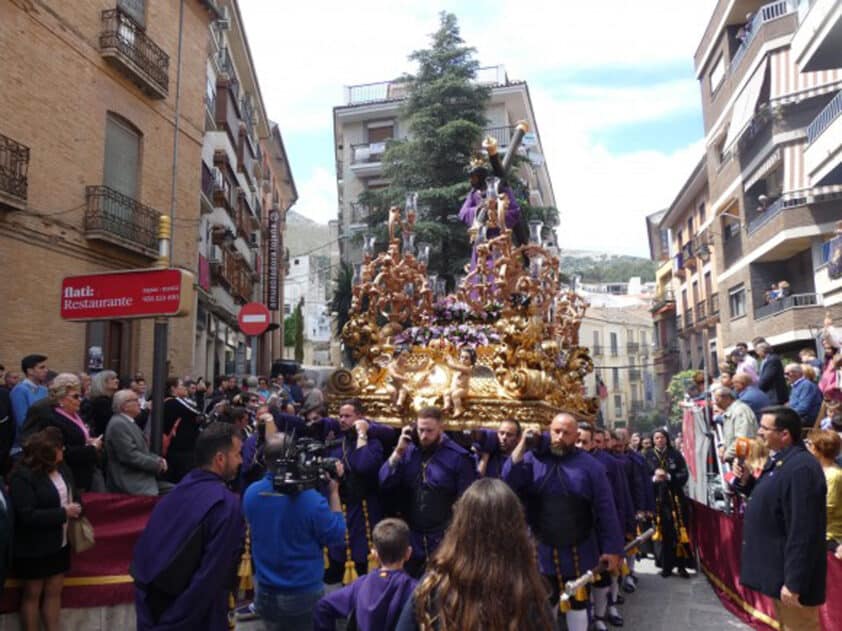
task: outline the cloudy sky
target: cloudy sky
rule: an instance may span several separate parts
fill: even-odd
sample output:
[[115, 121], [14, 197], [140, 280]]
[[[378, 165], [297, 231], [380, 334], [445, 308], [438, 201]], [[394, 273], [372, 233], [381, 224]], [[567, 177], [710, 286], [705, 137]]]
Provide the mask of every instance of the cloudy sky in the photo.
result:
[[437, 29], [439, 10], [452, 11], [459, 20], [463, 39], [476, 49], [481, 66], [503, 64], [510, 79], [527, 80], [562, 222], [558, 232], [562, 247], [649, 256], [643, 217], [668, 206], [702, 154], [702, 126], [699, 88], [693, 72], [693, 56], [716, 0], [665, 0], [582, 2], [519, 1], [447, 2], [377, 0], [281, 2], [274, 0], [239, 0], [268, 115], [280, 125], [300, 197], [294, 210], [322, 223], [337, 216], [333, 150], [332, 106], [342, 104], [343, 86], [388, 80], [415, 69], [406, 58], [411, 51], [429, 46], [429, 34]]

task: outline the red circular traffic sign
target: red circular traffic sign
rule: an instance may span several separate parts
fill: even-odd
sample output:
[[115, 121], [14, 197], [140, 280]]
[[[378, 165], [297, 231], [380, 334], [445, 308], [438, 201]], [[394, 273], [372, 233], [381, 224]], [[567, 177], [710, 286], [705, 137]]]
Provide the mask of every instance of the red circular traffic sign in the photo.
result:
[[252, 302], [244, 305], [240, 310], [238, 316], [238, 322], [241, 332], [250, 336], [257, 336], [263, 334], [269, 326], [270, 322], [270, 313], [267, 307], [260, 303]]

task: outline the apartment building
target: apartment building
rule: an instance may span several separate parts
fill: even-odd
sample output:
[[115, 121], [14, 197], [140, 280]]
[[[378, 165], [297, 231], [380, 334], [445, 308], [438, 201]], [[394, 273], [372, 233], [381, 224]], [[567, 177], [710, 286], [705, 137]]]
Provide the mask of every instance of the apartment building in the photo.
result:
[[581, 344], [589, 346], [595, 366], [595, 375], [607, 387], [607, 397], [602, 400], [602, 414], [605, 425], [610, 428], [626, 426], [655, 409], [655, 384], [652, 360], [652, 318], [645, 305], [636, 307], [612, 308], [590, 307], [582, 321], [579, 335]]
[[[361, 246], [349, 237], [355, 232], [366, 229], [367, 209], [356, 201], [362, 192], [388, 186], [388, 181], [384, 178], [382, 160], [388, 140], [404, 138], [409, 134], [405, 122], [400, 120], [399, 109], [406, 97], [406, 84], [393, 81], [346, 86], [344, 104], [334, 107], [334, 126], [339, 215], [339, 247], [342, 261], [356, 263], [361, 260]], [[529, 159], [518, 169], [518, 174], [528, 186], [530, 204], [542, 206], [556, 206], [555, 199], [526, 81], [510, 80], [503, 66], [480, 67], [476, 81], [491, 87], [491, 95], [486, 115], [489, 123], [482, 136], [491, 135], [497, 139], [501, 155], [505, 154], [517, 121], [526, 119], [531, 131], [521, 146], [523, 154]]]
[[670, 404], [667, 394], [669, 383], [673, 375], [679, 371], [679, 342], [677, 326], [675, 292], [673, 288], [673, 261], [670, 256], [670, 246], [669, 231], [661, 226], [662, 219], [667, 215], [668, 209], [650, 215], [646, 218], [647, 232], [650, 250], [650, 258], [657, 263], [655, 287], [655, 293], [651, 301], [649, 311], [652, 317], [653, 331], [652, 355], [654, 388], [654, 401], [656, 409], [666, 417], [668, 413]]
[[[151, 372], [153, 339], [151, 320], [108, 320], [83, 324], [65, 322], [58, 317], [61, 280], [69, 275], [151, 267], [157, 258], [157, 223], [162, 212], [173, 218], [172, 265], [197, 273], [196, 230], [204, 129], [205, 56], [191, 53], [207, 49], [209, 24], [220, 16], [216, 5], [208, 0], [188, 0], [182, 3], [138, 0], [93, 0], [86, 2], [0, 2], [0, 158], [0, 266], [3, 270], [3, 326], [0, 336], [3, 362], [8, 366], [27, 353], [47, 353], [51, 368], [76, 371], [94, 367], [89, 361], [101, 355], [101, 366], [127, 375], [138, 369]], [[184, 374], [193, 367], [192, 344], [172, 344], [168, 358], [172, 372]], [[189, 317], [170, 319], [170, 341], [191, 340], [195, 327], [195, 310]], [[177, 160], [173, 150], [173, 138], [178, 135]]]
[[[220, 0], [219, 7], [223, 17], [210, 24], [208, 32], [209, 48], [204, 60], [205, 91], [201, 175], [202, 190], [198, 237], [198, 264], [201, 271], [195, 334], [195, 372], [211, 378], [218, 374], [268, 373], [273, 358], [282, 356], [282, 337], [275, 332], [282, 326], [282, 234], [286, 212], [296, 198], [295, 188], [279, 129], [268, 119], [238, 6], [233, 0]], [[251, 301], [265, 302], [273, 315], [272, 329], [258, 337], [249, 337], [240, 332], [237, 317], [240, 306]]]
[[[835, 222], [842, 216], [842, 173], [839, 168], [839, 96], [842, 80], [839, 58], [839, 2], [782, 0], [770, 3], [742, 0], [719, 0], [695, 55], [696, 74], [700, 83], [705, 134], [708, 205], [700, 230], [712, 239], [719, 300], [721, 346], [730, 349], [736, 342], [763, 336], [785, 353], [813, 343], [826, 312], [842, 321], [842, 280], [829, 278], [827, 266]], [[773, 283], [785, 290], [771, 293]], [[688, 293], [687, 309], [693, 304]]]

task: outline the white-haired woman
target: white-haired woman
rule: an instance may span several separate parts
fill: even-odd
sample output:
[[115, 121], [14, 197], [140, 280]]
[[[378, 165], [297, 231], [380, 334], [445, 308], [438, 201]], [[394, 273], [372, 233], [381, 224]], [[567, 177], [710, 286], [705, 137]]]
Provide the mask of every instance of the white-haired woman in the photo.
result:
[[88, 424], [97, 436], [102, 436], [112, 415], [112, 399], [114, 394], [119, 388], [119, 379], [115, 371], [109, 370], [103, 370], [93, 376], [87, 405], [83, 415]]

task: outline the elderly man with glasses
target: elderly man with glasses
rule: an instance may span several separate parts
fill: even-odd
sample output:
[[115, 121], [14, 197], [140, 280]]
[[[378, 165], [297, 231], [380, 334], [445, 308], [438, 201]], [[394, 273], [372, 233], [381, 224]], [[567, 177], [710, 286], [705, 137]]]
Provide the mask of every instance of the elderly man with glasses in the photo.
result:
[[170, 489], [172, 485], [156, 478], [167, 471], [167, 460], [151, 453], [145, 439], [143, 432], [135, 422], [135, 418], [141, 414], [139, 396], [135, 391], [128, 389], [116, 391], [113, 398], [113, 408], [114, 414], [109, 421], [105, 435], [105, 445], [107, 456], [107, 487], [110, 492], [138, 495], [158, 495]]
[[795, 363], [791, 363], [786, 366], [784, 370], [785, 377], [791, 389], [788, 406], [797, 412], [801, 419], [803, 427], [807, 428], [812, 427], [815, 422], [822, 404], [822, 394], [816, 383], [804, 377], [802, 365]]

